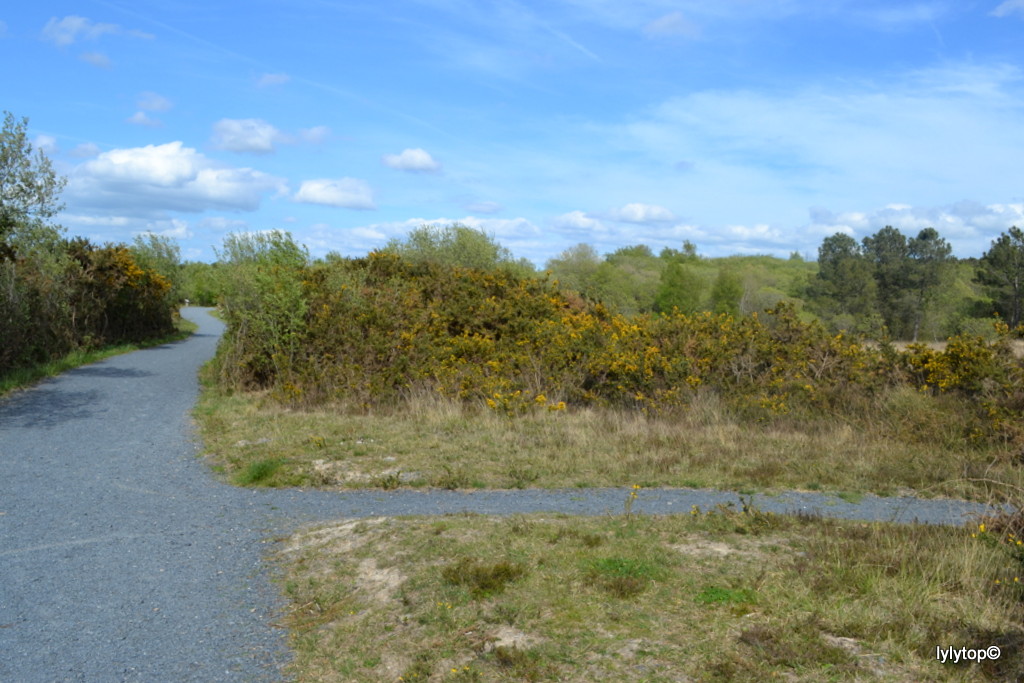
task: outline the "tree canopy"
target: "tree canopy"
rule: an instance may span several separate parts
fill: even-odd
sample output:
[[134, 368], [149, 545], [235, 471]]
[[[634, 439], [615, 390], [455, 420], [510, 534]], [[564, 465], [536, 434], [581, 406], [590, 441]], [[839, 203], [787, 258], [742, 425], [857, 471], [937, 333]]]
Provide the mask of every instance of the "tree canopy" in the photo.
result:
[[52, 218], [64, 208], [59, 196], [67, 181], [55, 172], [51, 162], [42, 150], [34, 150], [27, 137], [28, 118], [17, 119], [11, 112], [4, 112], [3, 126], [0, 130], [0, 242], [8, 244], [29, 239]]
[[1010, 327], [1015, 327], [1022, 322], [1022, 298], [1024, 298], [1024, 231], [1013, 225], [1007, 233], [1002, 233], [992, 244], [989, 250], [982, 256], [976, 276], [976, 280], [983, 285], [995, 304], [999, 313], [1003, 315]]

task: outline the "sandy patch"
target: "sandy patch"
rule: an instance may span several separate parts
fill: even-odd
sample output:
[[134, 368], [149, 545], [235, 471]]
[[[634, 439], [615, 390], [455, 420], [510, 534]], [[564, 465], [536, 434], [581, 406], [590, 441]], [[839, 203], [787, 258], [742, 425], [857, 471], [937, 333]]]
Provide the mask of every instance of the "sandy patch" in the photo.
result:
[[778, 538], [743, 539], [737, 544], [715, 541], [700, 537], [692, 537], [682, 543], [670, 544], [668, 547], [687, 556], [698, 557], [720, 558], [730, 556], [745, 559], [757, 559], [766, 557], [769, 553], [769, 548], [776, 546], [787, 546], [784, 539]]
[[508, 625], [500, 625], [493, 630], [486, 639], [484, 648], [484, 652], [489, 652], [499, 647], [520, 649], [525, 650], [541, 642], [541, 638], [526, 633]]
[[379, 568], [374, 558], [366, 558], [360, 561], [355, 582], [358, 589], [365, 595], [376, 602], [385, 603], [391, 600], [398, 589], [407, 578], [395, 567]]
[[299, 533], [292, 536], [282, 552], [291, 553], [324, 547], [330, 544], [332, 552], [349, 552], [367, 543], [371, 538], [371, 534], [361, 533], [354, 531], [358, 528], [375, 527], [386, 521], [387, 517], [375, 517], [348, 521], [343, 523]]

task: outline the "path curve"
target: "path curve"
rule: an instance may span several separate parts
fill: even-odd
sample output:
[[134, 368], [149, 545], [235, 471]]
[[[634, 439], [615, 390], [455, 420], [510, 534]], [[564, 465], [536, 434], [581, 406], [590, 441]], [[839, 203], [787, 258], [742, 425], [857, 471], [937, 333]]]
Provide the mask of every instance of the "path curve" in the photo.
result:
[[[198, 394], [197, 371], [213, 353], [224, 326], [204, 309], [190, 308], [182, 312], [200, 327], [190, 339], [112, 358], [68, 372], [0, 402], [0, 681], [277, 681], [288, 658], [283, 632], [270, 624], [284, 604], [269, 580], [264, 557], [273, 537], [289, 533], [302, 524], [345, 517], [472, 512], [495, 514], [546, 511], [589, 515], [622, 512], [626, 489], [483, 491], [366, 491], [244, 490], [217, 482], [200, 459], [189, 414]], [[766, 511], [810, 513], [839, 518], [960, 525], [986, 510], [982, 505], [958, 501], [868, 497], [855, 504], [823, 494], [795, 493], [778, 496], [753, 495], [752, 502]], [[689, 511], [692, 505], [741, 504], [737, 494], [710, 490], [658, 489], [642, 491], [633, 511], [657, 514]]]

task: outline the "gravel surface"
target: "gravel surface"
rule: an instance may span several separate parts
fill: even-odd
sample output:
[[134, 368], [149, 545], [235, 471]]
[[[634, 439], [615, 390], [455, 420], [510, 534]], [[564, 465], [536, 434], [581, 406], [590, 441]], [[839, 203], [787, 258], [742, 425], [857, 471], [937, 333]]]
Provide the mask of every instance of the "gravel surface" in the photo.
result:
[[[183, 311], [201, 327], [190, 339], [113, 358], [71, 371], [0, 402], [0, 681], [277, 681], [288, 656], [282, 630], [271, 625], [276, 612], [283, 607], [263, 560], [274, 538], [302, 525], [344, 517], [472, 512], [492, 514], [545, 511], [590, 515], [622, 512], [628, 489], [480, 491], [367, 491], [243, 490], [217, 482], [200, 459], [189, 412], [198, 394], [197, 370], [213, 353], [223, 325], [200, 308]], [[777, 496], [752, 495], [751, 502], [765, 511], [810, 513], [839, 518], [960, 525], [986, 510], [981, 505], [956, 501], [866, 496], [856, 504], [825, 494], [794, 493]], [[649, 489], [641, 491], [633, 511], [654, 514], [688, 512], [693, 504], [705, 509], [721, 503], [743, 505], [737, 494], [710, 490]]]

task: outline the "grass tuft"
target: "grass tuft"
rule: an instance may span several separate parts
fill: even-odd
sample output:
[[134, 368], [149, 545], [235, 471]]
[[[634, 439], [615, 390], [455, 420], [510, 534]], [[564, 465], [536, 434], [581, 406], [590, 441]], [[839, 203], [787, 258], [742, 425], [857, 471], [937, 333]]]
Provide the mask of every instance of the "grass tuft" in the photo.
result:
[[284, 459], [274, 457], [250, 462], [245, 469], [236, 478], [237, 483], [244, 486], [251, 485], [262, 485], [274, 476], [281, 468], [285, 463]]
[[441, 574], [445, 581], [451, 584], [467, 588], [475, 598], [484, 598], [504, 591], [507, 584], [520, 578], [526, 574], [526, 568], [521, 564], [505, 561], [488, 563], [464, 557], [442, 569]]

